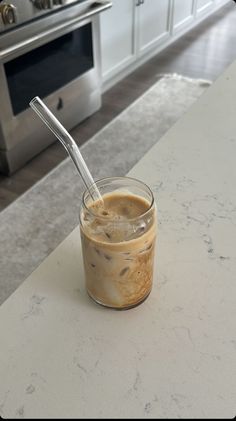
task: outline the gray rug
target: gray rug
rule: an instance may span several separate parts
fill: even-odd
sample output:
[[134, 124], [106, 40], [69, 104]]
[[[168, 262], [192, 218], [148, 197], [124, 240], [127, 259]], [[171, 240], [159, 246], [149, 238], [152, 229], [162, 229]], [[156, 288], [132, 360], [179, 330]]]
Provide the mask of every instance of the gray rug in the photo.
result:
[[[60, 165], [8, 207], [0, 213], [0, 304], [4, 301], [39, 264], [75, 227], [78, 223], [78, 215], [83, 187], [82, 183], [73, 164], [68, 157]], [[126, 110], [81, 147], [81, 151], [95, 179], [110, 176], [121, 176], [126, 174], [137, 162], [181, 116], [204, 91], [209, 86], [211, 82], [200, 80], [194, 80], [174, 74], [175, 75], [166, 75]]]

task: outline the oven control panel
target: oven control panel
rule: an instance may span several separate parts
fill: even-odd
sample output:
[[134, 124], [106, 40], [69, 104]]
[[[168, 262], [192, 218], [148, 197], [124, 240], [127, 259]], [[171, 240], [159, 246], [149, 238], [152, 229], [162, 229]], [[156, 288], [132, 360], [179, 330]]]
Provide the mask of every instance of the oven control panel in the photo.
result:
[[66, 5], [70, 5], [74, 4], [78, 2], [78, 0], [0, 0], [0, 33], [8, 30], [13, 28], [17, 25], [21, 24], [25, 24], [40, 16], [44, 17], [43, 16], [52, 11], [56, 11], [60, 9]]
[[[95, 0], [0, 0], [0, 35], [4, 33], [12, 30], [20, 25], [24, 25], [25, 26], [33, 22], [34, 20], [43, 19], [51, 14], [55, 15], [55, 13], [59, 15], [62, 11], [74, 6], [77, 8], [83, 4], [83, 8], [89, 9], [92, 4], [97, 4]], [[0, 41], [0, 47], [1, 45], [1, 39]], [[100, 0], [102, 5], [102, 1]]]

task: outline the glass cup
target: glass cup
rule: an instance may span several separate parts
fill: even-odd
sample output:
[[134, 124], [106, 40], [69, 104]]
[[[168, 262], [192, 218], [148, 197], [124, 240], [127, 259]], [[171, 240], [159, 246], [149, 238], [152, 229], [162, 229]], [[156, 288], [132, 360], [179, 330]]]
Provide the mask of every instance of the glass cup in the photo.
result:
[[126, 309], [131, 308], [143, 302], [149, 296], [152, 286], [157, 223], [156, 218], [156, 209], [152, 192], [146, 184], [136, 179], [125, 177], [114, 177], [98, 180], [96, 184], [102, 196], [104, 203], [98, 200], [94, 202], [92, 198], [95, 187], [94, 185], [84, 192], [80, 214], [80, 228], [85, 275], [86, 287], [89, 296], [96, 302], [104, 306], [116, 309]]

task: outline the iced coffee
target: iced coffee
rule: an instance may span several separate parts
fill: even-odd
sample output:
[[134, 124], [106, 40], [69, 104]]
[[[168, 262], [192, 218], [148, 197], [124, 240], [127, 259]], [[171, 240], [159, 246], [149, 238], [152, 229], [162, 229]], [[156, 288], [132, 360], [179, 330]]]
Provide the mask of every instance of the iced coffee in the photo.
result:
[[96, 183], [102, 195], [102, 200], [92, 200], [90, 195], [87, 191], [84, 196], [80, 219], [82, 247], [87, 291], [90, 296], [98, 303], [111, 308], [124, 309], [139, 305], [149, 294], [152, 287], [154, 257], [156, 234], [156, 212], [152, 194], [149, 188], [138, 180], [124, 177], [125, 178], [113, 178], [101, 180]]

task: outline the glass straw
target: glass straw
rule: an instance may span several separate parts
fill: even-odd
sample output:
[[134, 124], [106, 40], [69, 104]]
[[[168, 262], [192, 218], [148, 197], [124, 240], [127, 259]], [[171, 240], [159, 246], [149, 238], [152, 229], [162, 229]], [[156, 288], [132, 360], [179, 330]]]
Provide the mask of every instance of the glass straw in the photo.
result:
[[[76, 167], [80, 174], [83, 181], [91, 196], [94, 201], [99, 200], [103, 202], [102, 197], [90, 172], [83, 158], [77, 145], [72, 137], [54, 115], [47, 107], [41, 99], [37, 96], [31, 100], [29, 104], [31, 107], [54, 134], [58, 138], [65, 148], [73, 161]], [[90, 189], [91, 185], [93, 184], [94, 188], [93, 194]]]

